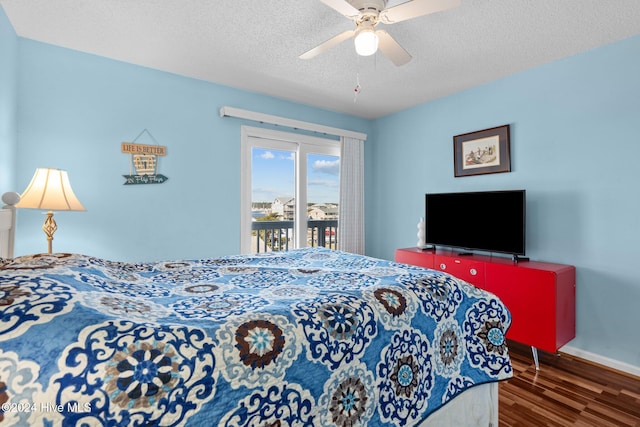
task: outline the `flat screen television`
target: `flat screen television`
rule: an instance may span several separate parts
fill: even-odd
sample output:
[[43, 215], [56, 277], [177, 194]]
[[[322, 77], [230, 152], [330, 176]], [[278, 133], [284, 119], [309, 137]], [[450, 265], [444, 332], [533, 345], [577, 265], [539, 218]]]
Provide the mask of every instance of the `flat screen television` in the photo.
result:
[[450, 193], [428, 193], [425, 197], [425, 242], [429, 245], [510, 254], [517, 256], [525, 256], [526, 214], [526, 190], [508, 190], [501, 191], [464, 192]]

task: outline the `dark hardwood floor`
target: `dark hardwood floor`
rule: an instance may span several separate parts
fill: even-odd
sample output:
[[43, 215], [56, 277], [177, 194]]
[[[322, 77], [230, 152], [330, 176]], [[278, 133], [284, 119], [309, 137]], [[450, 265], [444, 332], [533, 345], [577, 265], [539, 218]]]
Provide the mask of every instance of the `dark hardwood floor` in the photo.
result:
[[499, 384], [499, 417], [500, 427], [517, 426], [596, 426], [601, 427], [640, 426], [640, 378], [616, 371], [566, 354], [557, 355], [539, 351], [541, 369], [536, 372], [530, 348], [513, 342], [508, 342], [514, 370], [514, 377]]

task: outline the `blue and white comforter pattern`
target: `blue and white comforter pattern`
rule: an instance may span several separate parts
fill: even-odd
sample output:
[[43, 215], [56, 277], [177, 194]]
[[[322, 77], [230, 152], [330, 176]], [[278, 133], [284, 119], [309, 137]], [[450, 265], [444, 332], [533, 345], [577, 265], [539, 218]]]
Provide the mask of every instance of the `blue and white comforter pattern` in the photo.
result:
[[512, 372], [504, 335], [510, 324], [510, 314], [498, 299], [444, 273], [337, 251], [313, 248], [260, 255], [154, 263], [118, 263], [81, 255], [60, 254], [27, 256], [0, 262], [0, 425], [209, 426], [412, 426], [470, 386], [509, 378]]

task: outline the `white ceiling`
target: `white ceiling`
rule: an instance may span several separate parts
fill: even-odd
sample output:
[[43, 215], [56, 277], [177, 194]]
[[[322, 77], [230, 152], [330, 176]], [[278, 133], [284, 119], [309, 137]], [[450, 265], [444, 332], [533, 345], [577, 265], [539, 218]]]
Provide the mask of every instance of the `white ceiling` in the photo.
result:
[[[318, 0], [0, 0], [2, 6], [19, 36], [123, 61], [367, 118], [376, 118], [524, 70], [640, 33], [640, 0], [462, 0], [461, 7], [384, 27], [414, 58], [407, 65], [396, 67], [380, 53], [372, 57], [357, 57], [350, 40], [311, 60], [300, 60], [299, 55], [339, 33], [353, 28], [353, 23]], [[354, 90], [359, 80], [361, 90], [357, 97]], [[389, 7], [404, 0], [389, 0]]]

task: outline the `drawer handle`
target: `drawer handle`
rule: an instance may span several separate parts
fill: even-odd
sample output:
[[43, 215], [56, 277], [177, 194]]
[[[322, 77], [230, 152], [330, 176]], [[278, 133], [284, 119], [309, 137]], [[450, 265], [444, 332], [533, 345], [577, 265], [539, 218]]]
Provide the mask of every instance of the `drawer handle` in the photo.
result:
[[441, 263], [440, 265], [440, 269], [442, 270], [446, 270], [446, 265], [445, 263]]
[[477, 275], [477, 270], [475, 268], [471, 268], [470, 270], [470, 274], [474, 276]]

